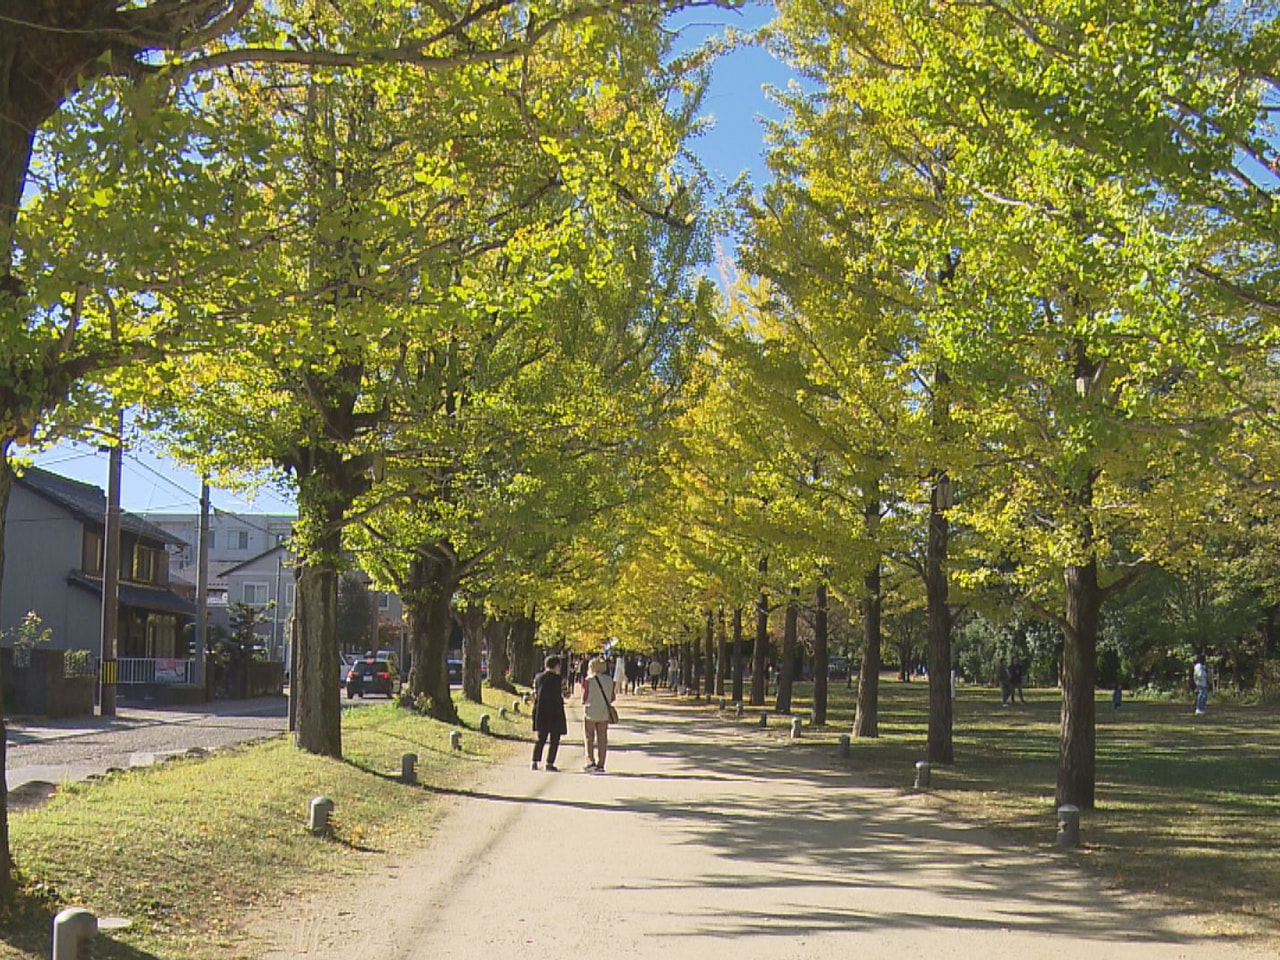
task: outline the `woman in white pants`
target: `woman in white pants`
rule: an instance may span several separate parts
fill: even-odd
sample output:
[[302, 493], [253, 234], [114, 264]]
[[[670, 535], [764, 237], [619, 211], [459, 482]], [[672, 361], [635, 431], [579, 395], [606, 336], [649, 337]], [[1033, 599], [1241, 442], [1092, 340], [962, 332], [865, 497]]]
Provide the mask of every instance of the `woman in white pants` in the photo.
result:
[[592, 659], [582, 689], [582, 700], [584, 707], [584, 735], [588, 762], [586, 768], [587, 772], [604, 772], [608, 745], [608, 729], [611, 719], [611, 704], [616, 698], [616, 684], [608, 674], [605, 659], [597, 657]]

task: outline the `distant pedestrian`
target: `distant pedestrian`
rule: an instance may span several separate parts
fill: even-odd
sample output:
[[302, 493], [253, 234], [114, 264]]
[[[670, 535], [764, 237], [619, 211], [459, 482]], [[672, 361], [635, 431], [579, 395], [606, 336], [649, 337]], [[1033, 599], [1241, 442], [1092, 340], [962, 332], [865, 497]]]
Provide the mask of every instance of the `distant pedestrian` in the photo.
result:
[[668, 686], [672, 691], [676, 690], [679, 680], [679, 666], [678, 659], [673, 655], [669, 661], [668, 676]]
[[1123, 695], [1121, 684], [1118, 680], [1112, 692], [1112, 704], [1113, 712], [1119, 711], [1122, 705]]
[[1022, 704], [1026, 705], [1025, 695], [1023, 691], [1023, 687], [1025, 675], [1025, 667], [1016, 657], [1010, 665], [1009, 669], [1011, 693], [1010, 698], [1011, 703], [1013, 702], [1015, 695]]
[[537, 734], [537, 740], [533, 752], [532, 769], [537, 770], [542, 759], [544, 747], [550, 741], [547, 755], [546, 770], [554, 772], [558, 769], [555, 765], [560, 738], [567, 733], [567, 725], [561, 680], [561, 657], [552, 654], [545, 659], [545, 669], [534, 678], [533, 726]]
[[1001, 659], [998, 664], [996, 675], [997, 682], [1000, 688], [1002, 701], [1002, 706], [1006, 706], [1010, 705], [1012, 694], [1012, 690], [1009, 666], [1005, 660]]
[[626, 666], [625, 659], [620, 652], [615, 659], [615, 663], [613, 677], [615, 685], [615, 689], [619, 691], [625, 691], [627, 678], [626, 673]]
[[651, 690], [656, 691], [663, 672], [663, 667], [659, 660], [655, 657], [650, 662], [648, 666], [648, 673], [650, 682]]
[[604, 772], [608, 746], [608, 728], [616, 713], [612, 706], [616, 696], [616, 684], [607, 671], [607, 662], [602, 658], [596, 657], [590, 663], [587, 677], [583, 682], [582, 699], [584, 707], [584, 726], [585, 742], [588, 761], [585, 769], [589, 772]]
[[951, 698], [954, 702], [957, 698], [958, 692], [958, 680], [959, 674], [958, 669], [953, 667], [950, 674]]
[[1196, 695], [1194, 715], [1205, 715], [1207, 711], [1207, 704], [1210, 688], [1209, 674], [1203, 656], [1197, 656], [1193, 669], [1193, 683]]

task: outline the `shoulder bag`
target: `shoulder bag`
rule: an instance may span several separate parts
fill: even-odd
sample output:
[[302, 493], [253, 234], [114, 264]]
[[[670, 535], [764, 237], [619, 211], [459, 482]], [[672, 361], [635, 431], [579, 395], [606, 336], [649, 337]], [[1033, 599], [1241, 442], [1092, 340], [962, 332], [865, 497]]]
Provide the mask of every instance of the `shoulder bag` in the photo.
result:
[[602, 683], [598, 674], [596, 674], [595, 678], [609, 712], [609, 722], [614, 723], [619, 722], [619, 717], [617, 712], [604, 690]]

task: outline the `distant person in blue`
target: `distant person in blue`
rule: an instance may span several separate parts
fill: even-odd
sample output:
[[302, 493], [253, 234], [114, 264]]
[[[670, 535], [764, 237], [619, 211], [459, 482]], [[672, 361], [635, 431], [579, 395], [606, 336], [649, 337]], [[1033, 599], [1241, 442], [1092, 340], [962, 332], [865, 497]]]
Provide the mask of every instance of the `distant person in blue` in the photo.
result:
[[535, 677], [534, 686], [533, 727], [537, 734], [537, 740], [533, 752], [532, 769], [537, 770], [542, 759], [544, 747], [549, 743], [545, 770], [555, 772], [559, 769], [555, 765], [560, 738], [567, 733], [567, 725], [561, 676], [561, 657], [552, 654], [545, 659], [545, 669]]

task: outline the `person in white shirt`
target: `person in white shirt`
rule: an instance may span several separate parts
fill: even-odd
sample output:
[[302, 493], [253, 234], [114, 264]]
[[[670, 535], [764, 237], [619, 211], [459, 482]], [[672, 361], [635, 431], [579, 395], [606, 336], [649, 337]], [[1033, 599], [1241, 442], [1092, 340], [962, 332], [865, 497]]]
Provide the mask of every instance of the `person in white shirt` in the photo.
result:
[[1193, 679], [1196, 695], [1196, 700], [1194, 714], [1199, 715], [1205, 715], [1207, 711], [1207, 703], [1210, 687], [1209, 675], [1202, 656], [1197, 656], [1193, 670]]
[[589, 772], [604, 772], [608, 745], [608, 728], [614, 713], [611, 705], [616, 698], [616, 683], [608, 674], [607, 665], [603, 658], [597, 657], [591, 660], [582, 688], [582, 701], [584, 708], [584, 733], [588, 762], [585, 769]]

